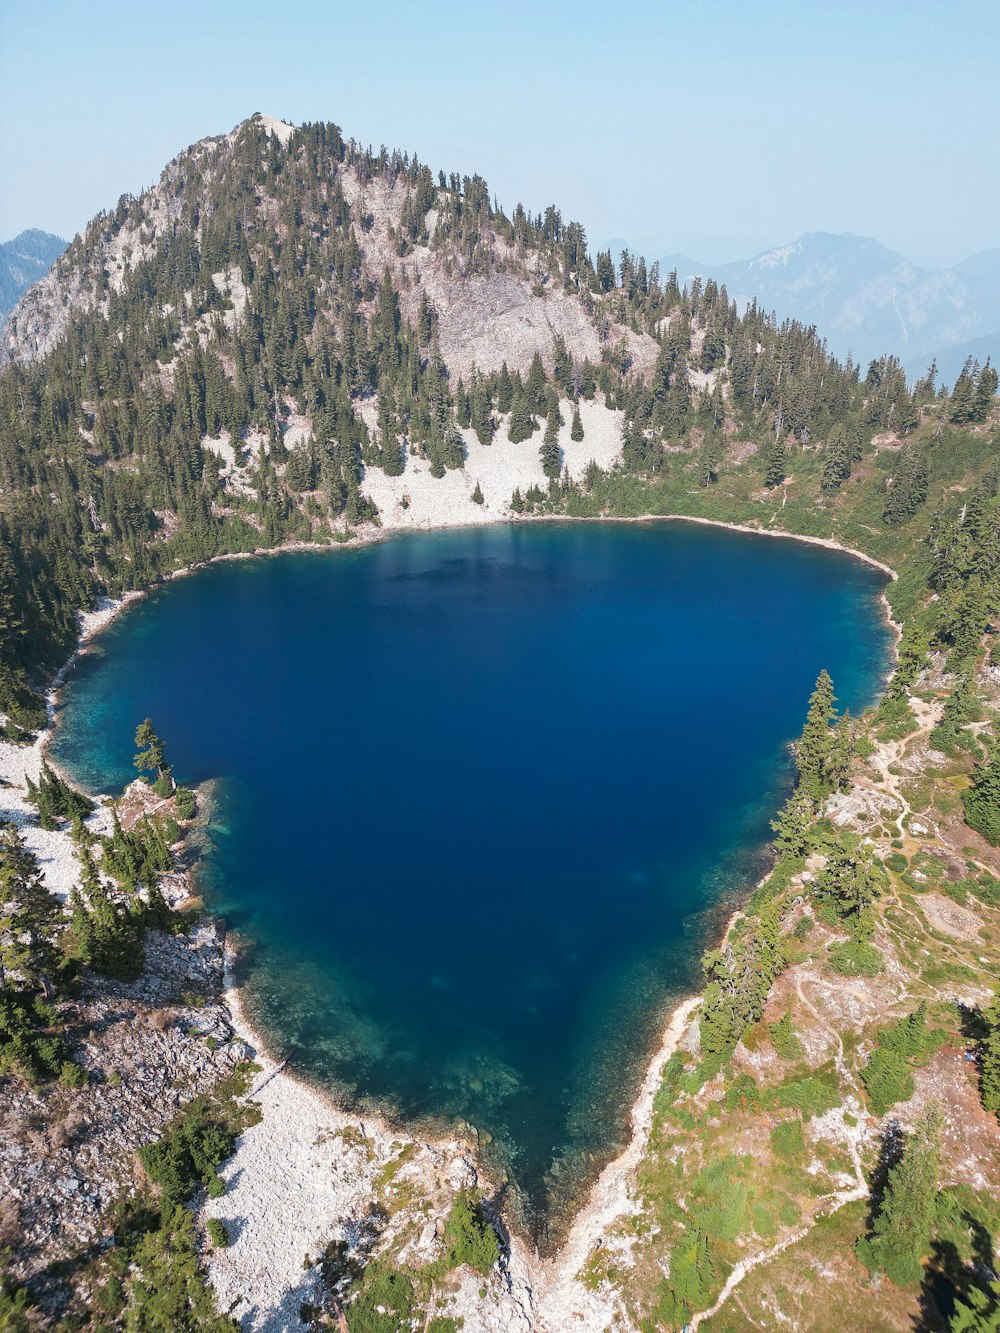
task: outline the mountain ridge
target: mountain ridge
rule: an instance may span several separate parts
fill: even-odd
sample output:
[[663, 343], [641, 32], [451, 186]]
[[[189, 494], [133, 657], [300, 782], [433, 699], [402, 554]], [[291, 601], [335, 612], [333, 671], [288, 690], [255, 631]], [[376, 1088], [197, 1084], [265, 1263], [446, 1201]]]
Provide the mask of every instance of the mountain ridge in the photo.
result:
[[[883, 354], [896, 354], [916, 379], [938, 355], [943, 366], [947, 354], [948, 380], [953, 381], [961, 367], [953, 350], [980, 338], [1000, 341], [1000, 249], [980, 251], [950, 268], [924, 269], [876, 239], [846, 232], [811, 231], [784, 245], [769, 248], [745, 260], [713, 265], [679, 252], [660, 257], [661, 271], [676, 269], [681, 284], [710, 277], [724, 285], [742, 309], [754, 298], [764, 309], [814, 325], [840, 360], [850, 355], [862, 365]], [[996, 355], [990, 340], [987, 354]]]
[[23, 293], [46, 273], [66, 247], [67, 242], [60, 237], [37, 228], [31, 228], [23, 231], [9, 241], [0, 244], [0, 331]]

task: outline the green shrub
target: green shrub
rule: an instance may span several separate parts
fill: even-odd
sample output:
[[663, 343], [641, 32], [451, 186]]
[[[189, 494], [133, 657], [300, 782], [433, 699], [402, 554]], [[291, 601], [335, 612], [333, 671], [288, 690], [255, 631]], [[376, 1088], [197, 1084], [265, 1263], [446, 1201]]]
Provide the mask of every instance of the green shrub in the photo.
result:
[[853, 938], [838, 945], [829, 952], [830, 964], [838, 974], [849, 977], [873, 977], [884, 970], [884, 957], [878, 948], [866, 941]]
[[488, 1274], [500, 1257], [500, 1246], [495, 1230], [484, 1212], [481, 1201], [467, 1191], [462, 1191], [455, 1199], [445, 1229], [444, 1237], [447, 1247], [447, 1261], [449, 1269], [465, 1265], [484, 1275]]
[[777, 1024], [771, 1026], [770, 1033], [776, 1052], [782, 1059], [791, 1060], [799, 1059], [803, 1052], [802, 1044], [793, 1029], [791, 1010], [789, 1006]]
[[653, 1122], [658, 1123], [673, 1105], [681, 1089], [680, 1086], [684, 1071], [685, 1060], [681, 1052], [675, 1051], [666, 1063], [664, 1067], [660, 1085], [655, 1095], [653, 1106]]
[[656, 1294], [657, 1298], [648, 1319], [641, 1321], [642, 1331], [679, 1328], [686, 1323], [695, 1309], [704, 1308], [712, 1291], [715, 1273], [709, 1237], [698, 1231], [685, 1233], [676, 1243], [671, 1252], [668, 1276], [659, 1283]]
[[1000, 845], [1000, 753], [987, 763], [977, 767], [972, 784], [962, 794], [965, 822], [979, 833], [994, 846]]
[[832, 1074], [825, 1075], [811, 1075], [803, 1078], [790, 1080], [777, 1088], [774, 1095], [777, 1105], [785, 1109], [798, 1109], [805, 1118], [822, 1115], [840, 1105], [841, 1098], [836, 1076]]
[[915, 1087], [908, 1063], [903, 1057], [893, 1052], [876, 1049], [861, 1073], [871, 1109], [877, 1115], [882, 1116], [895, 1104], [909, 1100]]
[[209, 1186], [219, 1167], [232, 1153], [236, 1138], [229, 1126], [221, 1122], [205, 1097], [193, 1100], [181, 1117], [168, 1129], [160, 1140], [139, 1149], [139, 1157], [151, 1181], [161, 1188], [165, 1209], [189, 1200], [199, 1185]]
[[947, 1034], [942, 1028], [928, 1028], [926, 1018], [926, 1004], [920, 1004], [915, 1011], [879, 1033], [872, 1054], [860, 1073], [873, 1113], [883, 1115], [895, 1104], [909, 1100], [915, 1090], [910, 1065], [927, 1062], [946, 1040]]
[[188, 787], [178, 786], [174, 793], [174, 807], [179, 818], [185, 820], [193, 818], [196, 810], [196, 802], [194, 794]]
[[907, 869], [908, 863], [906, 857], [897, 851], [889, 855], [886, 859], [885, 863], [888, 868], [896, 873], [902, 873]]
[[803, 1157], [805, 1150], [805, 1145], [803, 1133], [803, 1127], [801, 1119], [794, 1119], [781, 1122], [772, 1129], [770, 1137], [771, 1146], [776, 1156], [785, 1161], [793, 1161]]
[[350, 1333], [397, 1333], [410, 1328], [416, 1307], [413, 1283], [408, 1274], [394, 1268], [385, 1261], [373, 1260], [366, 1268], [363, 1280], [353, 1301], [347, 1306], [345, 1314]]
[[209, 1239], [213, 1247], [217, 1249], [227, 1248], [230, 1242], [229, 1234], [226, 1225], [221, 1219], [213, 1217], [208, 1219], [206, 1228]]
[[754, 1112], [760, 1111], [762, 1104], [759, 1087], [752, 1075], [745, 1071], [741, 1071], [727, 1088], [724, 1098], [724, 1104], [728, 1110], [746, 1110]]
[[166, 1212], [160, 1227], [146, 1232], [135, 1245], [128, 1283], [128, 1317], [126, 1326], [130, 1333], [165, 1333], [169, 1330], [187, 1330], [193, 1333], [240, 1333], [238, 1323], [216, 1312], [214, 1293], [201, 1267], [194, 1218], [188, 1209], [178, 1206]]

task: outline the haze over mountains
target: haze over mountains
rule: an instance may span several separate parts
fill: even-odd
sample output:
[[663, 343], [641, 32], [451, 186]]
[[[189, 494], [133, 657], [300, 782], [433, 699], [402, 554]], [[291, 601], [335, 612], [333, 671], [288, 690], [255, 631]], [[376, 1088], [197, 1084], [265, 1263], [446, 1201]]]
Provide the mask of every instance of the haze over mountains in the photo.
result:
[[[720, 262], [702, 260], [680, 251], [659, 256], [661, 275], [676, 269], [680, 285], [689, 285], [696, 276], [716, 279], [743, 310], [754, 298], [762, 309], [815, 325], [834, 355], [843, 361], [849, 355], [864, 367], [872, 359], [887, 353], [898, 356], [912, 382], [926, 371], [932, 360], [938, 362], [938, 382], [951, 386], [969, 355], [981, 363], [1000, 361], [1000, 248], [982, 251], [949, 268], [922, 268], [876, 240], [847, 233], [812, 232], [788, 244], [762, 250], [752, 258]], [[0, 245], [0, 330], [22, 294], [46, 274], [68, 245], [61, 237], [32, 228]], [[607, 243], [616, 262], [623, 250], [641, 251], [619, 237]]]
[[[682, 286], [698, 275], [723, 283], [742, 309], [754, 296], [762, 308], [815, 325], [833, 353], [843, 360], [849, 353], [862, 365], [887, 352], [899, 356], [911, 380], [924, 373], [933, 358], [937, 360], [940, 380], [953, 384], [967, 357], [1000, 359], [1000, 248], [983, 251], [950, 268], [923, 269], [872, 238], [815, 231], [789, 244], [763, 251], [750, 259], [726, 263], [707, 263], [683, 253], [664, 254], [659, 261], [663, 275], [675, 268]], [[627, 243], [617, 239], [609, 244], [616, 258]]]
[[0, 328], [2, 328], [10, 312], [24, 291], [47, 273], [51, 266], [66, 248], [67, 242], [57, 236], [38, 229], [31, 229], [22, 232], [11, 240], [0, 245]]

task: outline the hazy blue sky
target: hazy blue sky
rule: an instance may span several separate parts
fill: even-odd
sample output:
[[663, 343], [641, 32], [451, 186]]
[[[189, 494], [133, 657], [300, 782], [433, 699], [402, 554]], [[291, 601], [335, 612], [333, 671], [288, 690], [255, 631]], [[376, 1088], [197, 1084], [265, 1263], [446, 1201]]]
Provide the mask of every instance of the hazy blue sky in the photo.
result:
[[1000, 243], [1000, 4], [995, 0], [830, 0], [685, 0], [590, 2], [420, 0], [298, 0], [163, 0], [157, 4], [119, 0], [0, 0], [0, 240], [33, 225], [71, 237], [95, 212], [150, 184], [177, 150], [201, 137], [226, 131], [257, 109], [293, 121], [331, 119], [360, 141], [413, 149], [436, 170], [480, 171], [507, 207], [520, 199], [534, 211], [553, 201], [585, 225], [592, 243], [620, 235], [656, 254], [682, 246], [707, 261], [738, 257], [813, 229], [873, 235], [921, 262], [945, 263]]

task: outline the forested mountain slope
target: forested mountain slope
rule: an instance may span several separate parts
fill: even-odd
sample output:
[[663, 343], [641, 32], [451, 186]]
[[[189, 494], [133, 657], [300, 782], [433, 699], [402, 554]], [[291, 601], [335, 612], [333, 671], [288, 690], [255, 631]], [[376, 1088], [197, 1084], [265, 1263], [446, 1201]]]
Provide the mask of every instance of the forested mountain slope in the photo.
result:
[[[491, 515], [564, 503], [590, 447], [577, 406], [588, 403], [621, 440], [620, 470], [661, 476], [674, 453], [696, 450], [700, 482], [716, 477], [736, 436], [756, 452], [767, 484], [780, 480], [788, 448], [823, 448], [832, 482], [878, 430], [904, 433], [917, 424], [918, 406], [895, 360], [877, 362], [866, 377], [831, 358], [814, 332], [788, 321], [780, 326], [753, 305], [743, 316], [713, 281], [684, 290], [639, 258], [588, 257], [583, 229], [552, 207], [536, 218], [518, 207], [507, 217], [480, 177], [437, 176], [409, 155], [364, 150], [331, 125], [290, 126], [257, 116], [224, 137], [202, 141], [175, 158], [154, 188], [97, 219], [18, 305], [3, 334], [0, 385], [0, 554], [8, 628], [0, 661], [0, 706], [17, 721], [31, 721], [30, 683], [64, 654], [74, 635], [75, 611], [102, 593], [144, 586], [165, 571], [227, 551], [252, 550], [294, 540], [328, 542], [380, 517], [372, 489], [393, 502], [385, 524], [402, 522], [413, 485], [464, 471], [470, 449], [518, 445], [541, 481], [520, 488], [517, 467], [499, 467]], [[982, 418], [992, 381], [976, 374], [970, 415]], [[473, 477], [466, 472], [465, 513], [477, 513]], [[563, 468], [570, 442], [578, 445], [574, 473]]]
[[[541, 217], [501, 210], [480, 178], [435, 175], [411, 157], [362, 149], [329, 124], [294, 128], [257, 117], [178, 156], [154, 189], [99, 218], [18, 306], [4, 335], [0, 393], [0, 719], [14, 739], [45, 720], [38, 691], [76, 638], [78, 609], [221, 553], [348, 540], [412, 522], [515, 518], [526, 513], [580, 516], [682, 514], [836, 539], [892, 566], [900, 575], [886, 593], [903, 630], [897, 670], [881, 704], [860, 720], [838, 716], [830, 680], [821, 676], [795, 753], [799, 784], [775, 822], [774, 870], [705, 961], [706, 988], [651, 1099], [630, 1198], [536, 1285], [541, 1328], [658, 1328], [995, 1329], [1000, 1296], [993, 1277], [1000, 1173], [1000, 1001], [994, 1000], [1000, 933], [1000, 649], [1000, 441], [994, 368], [970, 363], [947, 393], [926, 378], [909, 389], [898, 361], [885, 356], [862, 368], [833, 359], [814, 330], [736, 305], [714, 281], [684, 287], [636, 257], [588, 256], [583, 231], [550, 207]], [[107, 945], [176, 926], [153, 892], [175, 859], [156, 820], [123, 829], [112, 814], [100, 861], [125, 896], [101, 883], [85, 829], [76, 827], [83, 889], [65, 921], [11, 826], [0, 841], [6, 890], [0, 1054], [8, 1081], [42, 1082], [91, 1116], [102, 1095], [82, 1072], [70, 992], [50, 1006], [48, 967], [107, 971]], [[231, 1328], [199, 1286], [198, 1232], [180, 1202], [157, 1232], [120, 1224], [98, 1296], [112, 1327], [140, 1327], [142, 1304], [176, 1296], [156, 1244], [173, 1245], [191, 1328]], [[320, 1266], [328, 1291], [309, 1317], [315, 1326], [368, 1327], [407, 1289], [405, 1327], [417, 1320], [412, 1284], [435, 1280], [388, 1249], [356, 1272], [331, 1247]], [[209, 1165], [164, 1191], [164, 1205], [212, 1183], [244, 1115], [201, 1099], [143, 1160], [168, 1181], [188, 1135], [212, 1137]], [[85, 1268], [39, 1269], [19, 1254], [15, 1271], [43, 1301], [60, 1285], [89, 1327], [94, 1288]], [[488, 1220], [465, 1199], [454, 1264], [493, 1272], [500, 1248]], [[79, 797], [42, 769], [28, 795], [44, 826], [82, 822]], [[139, 758], [185, 819], [179, 799], [153, 730]], [[498, 1281], [486, 1296], [461, 1317], [500, 1328]], [[0, 1322], [28, 1308], [0, 1282]]]

